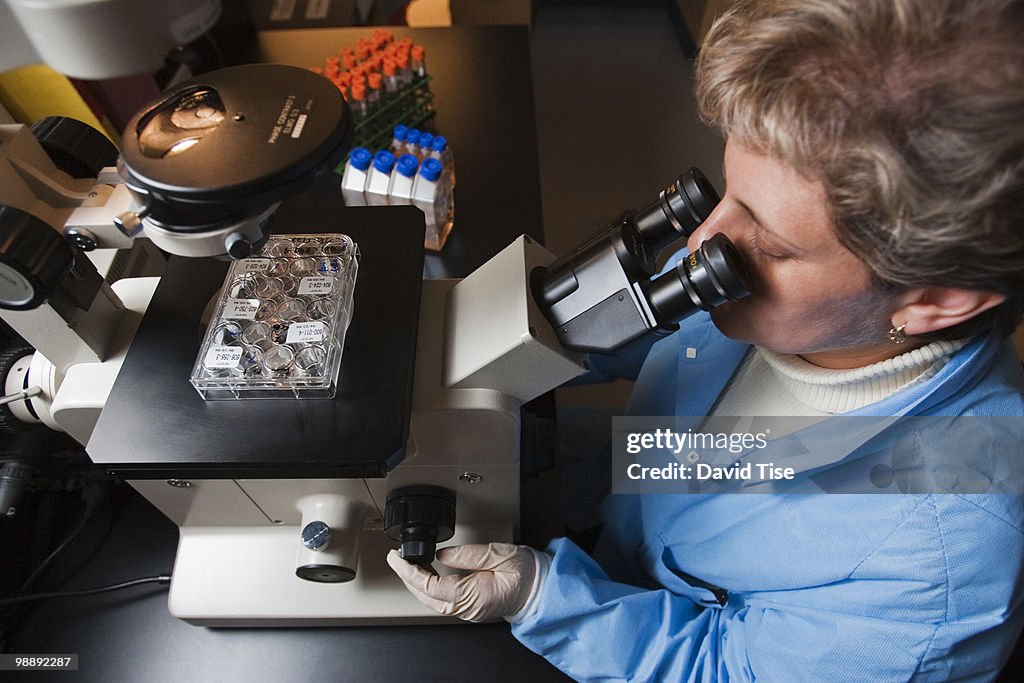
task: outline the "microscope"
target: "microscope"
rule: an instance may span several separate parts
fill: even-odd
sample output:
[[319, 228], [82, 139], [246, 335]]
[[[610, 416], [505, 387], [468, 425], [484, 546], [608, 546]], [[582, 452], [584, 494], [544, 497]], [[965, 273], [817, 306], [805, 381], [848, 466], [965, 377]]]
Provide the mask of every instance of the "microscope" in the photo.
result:
[[[561, 259], [523, 235], [462, 280], [422, 280], [422, 232], [396, 240], [316, 217], [353, 237], [361, 252], [353, 315], [336, 398], [206, 401], [188, 386], [188, 371], [199, 347], [202, 313], [223, 279], [225, 259], [247, 259], [278, 231], [273, 221], [281, 202], [323, 179], [344, 158], [352, 138], [352, 120], [343, 98], [329, 81], [300, 68], [265, 64], [226, 68], [180, 83], [141, 110], [127, 125], [114, 168], [108, 154], [93, 178], [71, 179], [48, 156], [45, 131], [0, 127], [0, 160], [9, 174], [0, 206], [0, 306], [4, 319], [37, 349], [7, 373], [12, 415], [65, 431], [82, 444], [95, 464], [123, 478], [180, 528], [169, 601], [172, 614], [193, 624], [219, 626], [429, 623], [444, 619], [415, 601], [385, 564], [387, 550], [397, 547], [407, 561], [431, 565], [437, 545], [518, 540], [521, 405], [588, 371], [590, 353], [610, 353], [645, 334], [668, 335], [688, 315], [749, 295], [749, 282], [739, 253], [720, 234], [659, 276], [656, 261], [659, 251], [695, 230], [719, 201], [713, 187], [696, 168], [684, 173], [644, 209], [624, 213]], [[163, 277], [106, 285], [82, 250], [125, 246], [143, 236], [172, 256]], [[58, 121], [70, 138], [91, 138], [74, 124]], [[414, 212], [415, 208], [364, 210]]]

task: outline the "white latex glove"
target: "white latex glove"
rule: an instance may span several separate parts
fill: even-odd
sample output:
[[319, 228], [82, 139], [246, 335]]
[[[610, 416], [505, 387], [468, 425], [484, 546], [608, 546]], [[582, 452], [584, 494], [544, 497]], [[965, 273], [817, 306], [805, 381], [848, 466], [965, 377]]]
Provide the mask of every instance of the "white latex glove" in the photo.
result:
[[528, 547], [502, 543], [491, 543], [447, 547], [438, 551], [436, 557], [439, 562], [455, 569], [472, 570], [471, 574], [438, 576], [419, 566], [403, 560], [397, 550], [390, 551], [387, 558], [388, 563], [410, 591], [420, 602], [443, 615], [452, 615], [468, 621], [481, 622], [506, 617], [512, 618], [526, 616], [518, 614], [538, 590], [540, 581], [546, 573], [549, 557]]

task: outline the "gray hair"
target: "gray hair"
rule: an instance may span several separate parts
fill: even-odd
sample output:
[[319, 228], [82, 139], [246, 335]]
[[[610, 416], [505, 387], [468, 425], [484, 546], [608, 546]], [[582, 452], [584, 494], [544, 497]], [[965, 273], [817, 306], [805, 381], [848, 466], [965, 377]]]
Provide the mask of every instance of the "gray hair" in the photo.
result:
[[780, 160], [824, 186], [838, 239], [864, 262], [878, 284], [888, 288], [951, 287], [1007, 294], [1008, 302], [969, 321], [926, 336], [949, 339], [975, 335], [994, 326], [1008, 334], [1020, 320], [1024, 289], [1024, 1], [1008, 0], [741, 0], [712, 26], [699, 55], [696, 90], [702, 118], [745, 146]]

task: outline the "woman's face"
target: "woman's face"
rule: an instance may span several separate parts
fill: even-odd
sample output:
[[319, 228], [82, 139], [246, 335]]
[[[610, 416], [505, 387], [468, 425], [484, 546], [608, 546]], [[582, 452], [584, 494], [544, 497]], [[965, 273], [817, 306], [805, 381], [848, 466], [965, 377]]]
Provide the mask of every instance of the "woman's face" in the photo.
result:
[[726, 193], [712, 214], [688, 240], [691, 251], [714, 233], [725, 233], [741, 251], [751, 271], [753, 294], [746, 299], [711, 310], [714, 323], [725, 335], [781, 353], [799, 354], [814, 364], [832, 368], [856, 367], [897, 355], [905, 349], [887, 342], [891, 314], [899, 305], [895, 297], [872, 286], [867, 268], [834, 236], [822, 185], [808, 180], [786, 165], [729, 141], [725, 148]]

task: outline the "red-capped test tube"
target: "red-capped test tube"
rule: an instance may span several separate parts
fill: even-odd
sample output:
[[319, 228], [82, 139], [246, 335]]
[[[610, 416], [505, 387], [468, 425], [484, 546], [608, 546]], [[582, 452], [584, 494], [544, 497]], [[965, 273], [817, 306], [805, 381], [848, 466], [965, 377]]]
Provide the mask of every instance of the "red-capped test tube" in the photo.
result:
[[410, 67], [414, 76], [419, 79], [426, 76], [425, 57], [425, 51], [422, 45], [414, 45], [410, 51], [411, 60], [410, 63]]
[[368, 111], [371, 115], [377, 111], [380, 107], [382, 98], [381, 91], [381, 87], [382, 77], [380, 73], [372, 72], [367, 76], [368, 86], [366, 98]]
[[391, 59], [385, 59], [383, 63], [383, 68], [385, 97], [390, 99], [398, 95], [400, 84], [397, 74], [397, 69], [395, 61]]
[[353, 112], [357, 119], [365, 119], [369, 114], [368, 105], [366, 101], [366, 91], [365, 86], [358, 84], [354, 84], [351, 89], [350, 93], [349, 102]]

